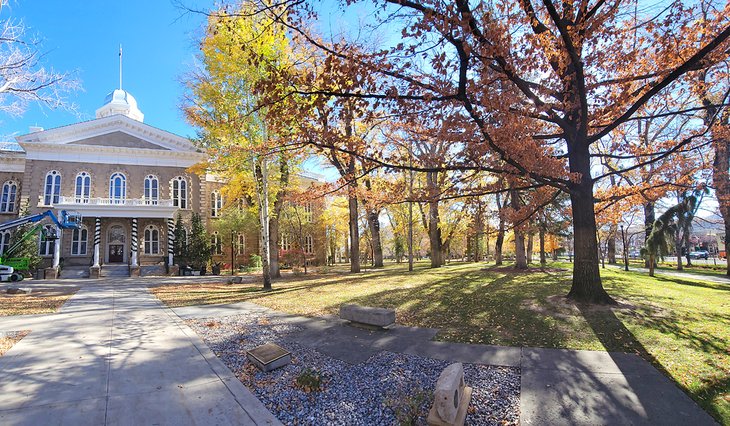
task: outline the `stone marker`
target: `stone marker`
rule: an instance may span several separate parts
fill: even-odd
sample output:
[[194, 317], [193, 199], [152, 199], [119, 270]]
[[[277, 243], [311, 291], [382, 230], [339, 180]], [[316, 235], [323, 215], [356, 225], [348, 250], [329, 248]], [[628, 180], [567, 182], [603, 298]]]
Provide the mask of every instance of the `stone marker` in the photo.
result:
[[249, 360], [258, 368], [262, 371], [267, 372], [286, 365], [291, 362], [291, 353], [276, 344], [268, 343], [248, 351], [246, 355]]
[[471, 399], [472, 388], [465, 386], [463, 365], [460, 363], [454, 363], [445, 368], [440, 375], [435, 387], [434, 394], [434, 403], [429, 413], [427, 420], [428, 425], [445, 426], [460, 426], [464, 425], [468, 407]]
[[7, 294], [29, 294], [33, 291], [29, 288], [28, 288], [9, 287], [8, 289], [7, 287]]
[[232, 283], [237, 284], [243, 283], [242, 282], [242, 277], [238, 276], [236, 276], [231, 279]]
[[355, 304], [348, 304], [340, 306], [340, 318], [356, 323], [364, 324], [384, 328], [388, 328], [394, 325], [395, 321], [395, 310], [382, 308], [360, 306]]

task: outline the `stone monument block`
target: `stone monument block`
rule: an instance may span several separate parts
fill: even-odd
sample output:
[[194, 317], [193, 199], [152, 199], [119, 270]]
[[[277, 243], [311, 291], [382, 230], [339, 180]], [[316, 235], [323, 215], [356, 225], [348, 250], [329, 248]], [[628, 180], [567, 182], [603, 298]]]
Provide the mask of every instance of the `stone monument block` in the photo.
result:
[[434, 403], [429, 413], [427, 420], [428, 425], [443, 426], [460, 426], [464, 424], [472, 391], [470, 387], [465, 386], [463, 365], [460, 363], [455, 363], [448, 366], [440, 375], [435, 387], [434, 394]]

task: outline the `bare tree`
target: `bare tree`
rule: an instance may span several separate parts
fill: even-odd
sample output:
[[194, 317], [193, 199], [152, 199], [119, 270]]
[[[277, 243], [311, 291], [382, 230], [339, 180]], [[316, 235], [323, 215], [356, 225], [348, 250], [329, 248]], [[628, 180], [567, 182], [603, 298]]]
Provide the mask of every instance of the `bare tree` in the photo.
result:
[[[76, 106], [68, 102], [65, 95], [80, 88], [80, 82], [67, 72], [57, 72], [51, 68], [47, 69], [41, 65], [42, 54], [40, 42], [36, 37], [27, 34], [24, 22], [7, 18], [0, 25], [0, 111], [12, 116], [20, 116], [25, 112], [29, 104], [34, 102], [53, 109], [60, 108], [74, 110]], [[7, 0], [0, 0], [0, 15], [8, 9]]]

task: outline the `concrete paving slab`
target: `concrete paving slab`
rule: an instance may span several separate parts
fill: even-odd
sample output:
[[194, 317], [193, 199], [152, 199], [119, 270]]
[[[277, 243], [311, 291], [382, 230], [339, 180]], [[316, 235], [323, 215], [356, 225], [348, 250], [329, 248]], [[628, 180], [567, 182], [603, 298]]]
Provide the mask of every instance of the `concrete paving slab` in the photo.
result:
[[[253, 396], [183, 322], [138, 283], [128, 280], [98, 280], [102, 284], [83, 289], [69, 300], [62, 313], [36, 319], [33, 331], [0, 359], [0, 420], [0, 424], [175, 424], [238, 424], [279, 425], [279, 421]], [[24, 321], [15, 317], [12, 322]]]
[[0, 410], [0, 424], [7, 426], [24, 426], [28, 425], [61, 426], [66, 425], [89, 426], [96, 426], [105, 424], [106, 407], [107, 403], [106, 398], [94, 398], [96, 399], [78, 401], [67, 403], [58, 403], [43, 405], [20, 409]]
[[430, 341], [417, 345], [413, 345], [408, 347], [403, 350], [404, 353], [444, 360], [456, 362], [479, 364], [514, 367], [520, 367], [521, 357], [521, 349], [513, 347], [494, 346], [486, 345], [475, 345], [444, 342], [436, 342]]
[[643, 359], [633, 354], [529, 348], [524, 348], [523, 353], [521, 388], [521, 423], [525, 425], [591, 425], [602, 424], [665, 425], [714, 425], [715, 421], [672, 382]]

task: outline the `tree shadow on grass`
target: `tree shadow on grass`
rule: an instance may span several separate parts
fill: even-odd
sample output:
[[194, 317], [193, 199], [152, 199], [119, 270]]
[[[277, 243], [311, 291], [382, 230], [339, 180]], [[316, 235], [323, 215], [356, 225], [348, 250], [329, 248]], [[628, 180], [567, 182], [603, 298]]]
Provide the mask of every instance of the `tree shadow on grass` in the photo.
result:
[[[730, 377], [727, 376], [715, 383], [709, 384], [703, 392], [692, 391], [681, 384], [675, 381], [670, 371], [644, 346], [617, 316], [613, 309], [597, 309], [593, 306], [576, 304], [582, 315], [606, 350], [610, 353], [617, 366], [621, 369], [629, 384], [636, 393], [645, 410], [651, 415], [651, 410], [656, 409], [656, 398], [651, 389], [646, 388], [646, 377], [636, 374], [625, 358], [621, 357], [617, 352], [632, 352], [642, 357], [669, 378], [681, 389], [700, 404], [705, 410], [718, 419], [722, 418], [720, 411], [712, 402], [713, 397], [727, 392], [727, 384]], [[720, 354], [728, 350], [717, 343], [721, 339], [717, 336], [700, 336], [691, 332], [675, 312], [662, 317], [654, 317], [642, 313], [640, 320], [644, 327], [672, 335], [678, 340], [685, 342], [696, 349], [708, 353], [715, 353]], [[727, 320], [727, 316], [722, 316], [723, 320]]]
[[[398, 322], [405, 325], [440, 328], [439, 339], [473, 343], [482, 343], [508, 345], [520, 344], [526, 341], [537, 346], [550, 341], [559, 346], [563, 344], [564, 336], [556, 324], [559, 320], [538, 315], [522, 306], [525, 293], [536, 292], [545, 297], [560, 290], [563, 284], [559, 275], [540, 274], [539, 280], [517, 278], [513, 276], [481, 271], [464, 271], [430, 282], [404, 288], [392, 288], [365, 295], [348, 298], [342, 303], [354, 303], [362, 305], [395, 308], [398, 313]], [[327, 308], [335, 311], [339, 306], [332, 305]]]

